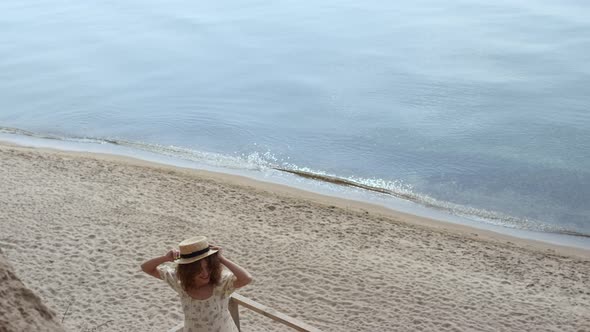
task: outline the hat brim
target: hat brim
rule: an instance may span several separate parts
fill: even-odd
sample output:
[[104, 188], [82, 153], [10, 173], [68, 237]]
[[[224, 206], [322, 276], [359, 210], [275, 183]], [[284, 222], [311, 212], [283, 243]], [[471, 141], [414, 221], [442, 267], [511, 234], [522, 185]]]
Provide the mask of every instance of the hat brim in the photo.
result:
[[207, 257], [218, 252], [218, 250], [209, 250], [208, 252], [201, 255], [189, 258], [180, 258], [175, 261], [178, 264], [189, 264], [195, 262], [199, 260]]

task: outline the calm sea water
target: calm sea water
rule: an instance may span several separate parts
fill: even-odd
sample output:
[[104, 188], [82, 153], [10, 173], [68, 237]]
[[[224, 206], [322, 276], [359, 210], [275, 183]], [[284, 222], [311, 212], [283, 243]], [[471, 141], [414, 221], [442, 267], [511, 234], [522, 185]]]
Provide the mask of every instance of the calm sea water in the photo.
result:
[[51, 0], [29, 1], [6, 0], [0, 1], [0, 128], [1, 132], [54, 137], [68, 141], [103, 140], [184, 158], [191, 156], [222, 165], [232, 159], [231, 167], [273, 167], [326, 175], [391, 193], [431, 208], [466, 216], [478, 222], [553, 232], [590, 234], [590, 2], [584, 1], [409, 1], [193, 1], [79, 1]]

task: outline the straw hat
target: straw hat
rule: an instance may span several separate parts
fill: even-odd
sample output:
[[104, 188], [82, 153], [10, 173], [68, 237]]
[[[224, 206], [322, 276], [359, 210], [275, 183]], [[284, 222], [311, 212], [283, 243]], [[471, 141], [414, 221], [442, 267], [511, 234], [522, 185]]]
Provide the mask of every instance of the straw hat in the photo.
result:
[[217, 253], [218, 250], [213, 250], [209, 248], [209, 245], [206, 237], [202, 236], [197, 236], [185, 240], [179, 243], [180, 258], [176, 262], [179, 264], [188, 264], [209, 256], [213, 254]]

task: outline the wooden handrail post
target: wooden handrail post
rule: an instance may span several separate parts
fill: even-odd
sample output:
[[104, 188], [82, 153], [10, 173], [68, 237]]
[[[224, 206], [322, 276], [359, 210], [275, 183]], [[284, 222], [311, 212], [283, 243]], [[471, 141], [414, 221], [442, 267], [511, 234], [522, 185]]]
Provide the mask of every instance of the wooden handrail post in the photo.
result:
[[237, 327], [239, 332], [241, 332], [240, 324], [239, 311], [239, 305], [237, 301], [232, 297], [231, 297], [229, 301], [229, 305], [228, 308], [233, 320]]

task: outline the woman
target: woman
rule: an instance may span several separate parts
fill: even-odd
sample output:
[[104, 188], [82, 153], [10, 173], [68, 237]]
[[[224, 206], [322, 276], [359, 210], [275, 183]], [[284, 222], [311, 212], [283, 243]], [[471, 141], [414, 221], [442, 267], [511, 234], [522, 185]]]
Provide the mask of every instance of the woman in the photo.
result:
[[[234, 290], [249, 284], [252, 280], [251, 275], [241, 267], [224, 257], [222, 248], [217, 246], [209, 246], [206, 237], [200, 236], [182, 241], [179, 245], [179, 250], [170, 250], [166, 255], [149, 260], [141, 265], [142, 270], [148, 274], [165, 281], [179, 294], [185, 317], [184, 332], [218, 331], [223, 332], [237, 332], [238, 330], [228, 310], [229, 297]], [[170, 266], [164, 262], [176, 262], [177, 264]]]

